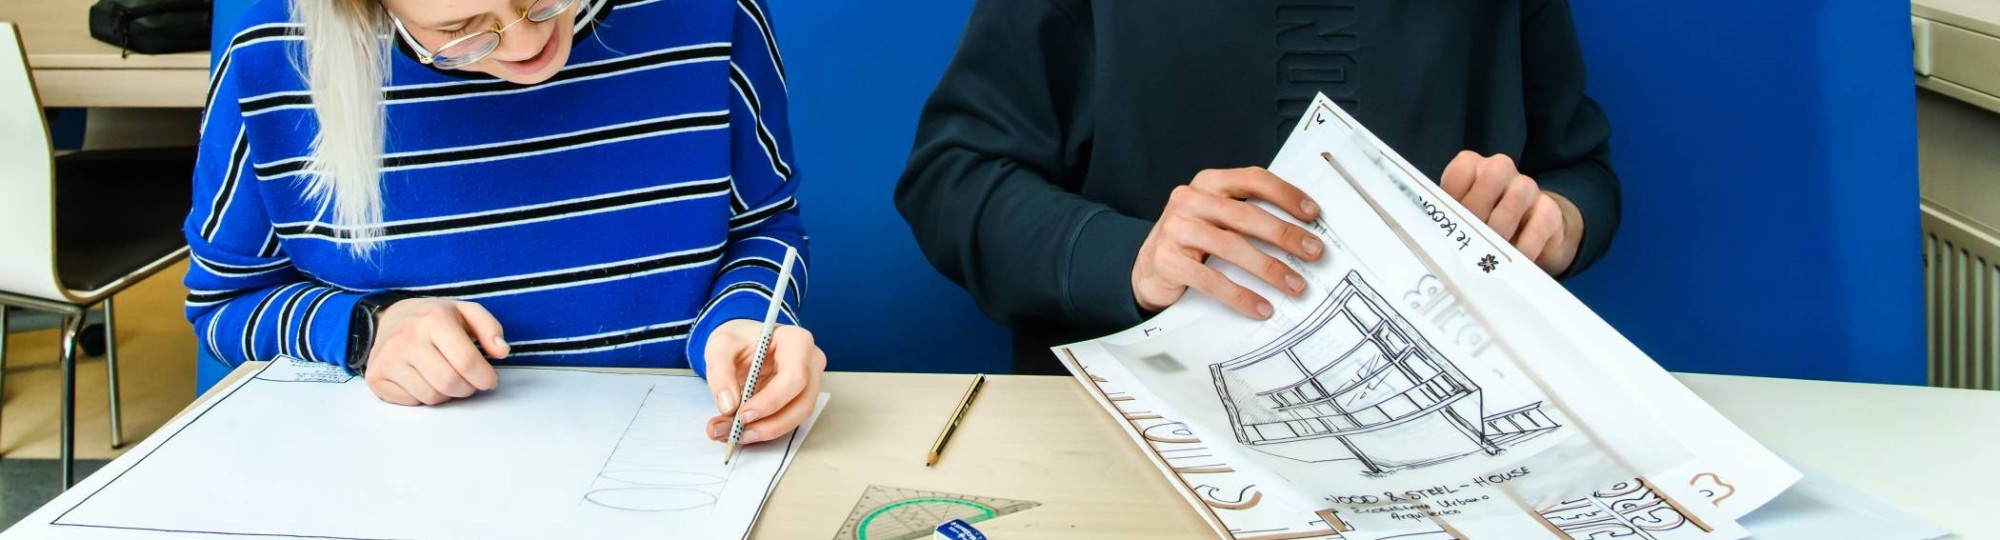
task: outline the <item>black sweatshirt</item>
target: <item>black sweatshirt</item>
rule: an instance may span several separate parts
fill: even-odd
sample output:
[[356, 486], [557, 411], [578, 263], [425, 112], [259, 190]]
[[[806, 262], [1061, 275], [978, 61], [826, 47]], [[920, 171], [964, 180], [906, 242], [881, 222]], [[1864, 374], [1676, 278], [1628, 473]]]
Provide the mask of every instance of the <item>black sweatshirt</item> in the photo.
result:
[[1132, 294], [1131, 275], [1137, 251], [1175, 186], [1188, 183], [1200, 169], [1266, 165], [1315, 93], [1326, 93], [1432, 179], [1460, 150], [1507, 154], [1545, 190], [1565, 195], [1581, 210], [1586, 230], [1571, 274], [1603, 256], [1619, 223], [1619, 184], [1610, 166], [1607, 119], [1584, 93], [1585, 71], [1567, 0], [979, 0], [954, 59], [923, 111], [912, 155], [895, 196], [925, 255], [944, 275], [968, 289], [985, 313], [1014, 327], [1015, 370], [1026, 373], [1061, 372], [1048, 346], [1118, 331], [1143, 321]]

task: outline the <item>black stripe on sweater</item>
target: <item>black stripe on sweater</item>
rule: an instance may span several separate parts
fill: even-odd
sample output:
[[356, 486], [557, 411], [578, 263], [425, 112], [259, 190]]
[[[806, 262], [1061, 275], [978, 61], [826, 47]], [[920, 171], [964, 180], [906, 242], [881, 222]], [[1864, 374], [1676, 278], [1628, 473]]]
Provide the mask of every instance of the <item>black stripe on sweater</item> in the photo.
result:
[[732, 216], [729, 221], [731, 229], [736, 229], [760, 222], [780, 213], [796, 208], [797, 204], [796, 199], [787, 199], [783, 203], [770, 206], [749, 213]]
[[247, 153], [248, 149], [247, 131], [239, 128], [239, 132], [232, 150], [229, 163], [223, 185], [212, 202], [210, 214], [204, 222], [200, 236], [206, 241], [213, 241], [215, 235], [223, 216], [237, 189], [242, 166], [248, 159]]
[[786, 71], [772, 27], [767, 16], [759, 5], [753, 0], [739, 0], [739, 6], [749, 14], [759, 29], [777, 72], [779, 78], [782, 83], [786, 77]]
[[[729, 189], [727, 182], [707, 182], [695, 184], [679, 184], [614, 196], [575, 200], [559, 204], [520, 208], [413, 223], [392, 223], [380, 228], [379, 236], [388, 237], [479, 228], [551, 217], [635, 205], [676, 198], [723, 193]], [[302, 236], [332, 239], [351, 239], [357, 237], [353, 230], [330, 229], [317, 223], [296, 223], [276, 227], [278, 234], [289, 237]]]
[[461, 297], [492, 295], [528, 289], [558, 286], [596, 280], [625, 276], [681, 266], [693, 266], [718, 259], [723, 251], [720, 245], [716, 247], [637, 260], [618, 265], [579, 269], [568, 271], [459, 285], [449, 285], [413, 288], [412, 291], [428, 296]]
[[212, 105], [219, 88], [221, 79], [228, 70], [237, 48], [255, 40], [277, 37], [303, 36], [302, 24], [282, 24], [256, 28], [241, 33], [235, 36], [225, 50], [210, 78], [203, 110], [208, 110]]
[[[666, 64], [702, 60], [721, 60], [729, 57], [730, 47], [725, 43], [681, 49], [672, 49], [630, 56], [604, 63], [571, 67], [563, 70], [549, 80], [537, 85], [545, 85], [579, 79], [635, 71]], [[531, 86], [499, 80], [485, 80], [460, 84], [396, 88], [392, 87], [385, 91], [384, 100], [389, 104], [411, 100], [453, 99], [491, 93], [517, 91]], [[299, 92], [286, 92], [246, 98], [239, 103], [243, 114], [251, 115], [278, 108], [310, 105], [310, 94]]]
[[541, 354], [558, 353], [619, 346], [633, 343], [685, 336], [691, 331], [692, 326], [689, 322], [644, 329], [621, 334], [578, 339], [519, 344], [510, 347], [510, 354]]
[[[727, 127], [728, 111], [721, 111], [662, 118], [620, 126], [594, 129], [551, 137], [485, 146], [452, 148], [390, 156], [384, 159], [384, 169], [446, 164], [458, 162], [502, 158], [517, 155], [556, 150], [616, 139], [643, 136], [695, 129]], [[303, 159], [291, 159], [272, 164], [255, 165], [256, 174], [263, 179], [274, 179], [304, 171], [307, 161]]]
[[744, 97], [752, 115], [756, 135], [767, 157], [780, 176], [781, 181], [788, 181], [793, 173], [792, 169], [782, 158], [777, 141], [762, 120], [763, 114], [760, 98], [747, 78], [733, 63], [730, 72], [732, 84], [736, 86], [739, 93]]

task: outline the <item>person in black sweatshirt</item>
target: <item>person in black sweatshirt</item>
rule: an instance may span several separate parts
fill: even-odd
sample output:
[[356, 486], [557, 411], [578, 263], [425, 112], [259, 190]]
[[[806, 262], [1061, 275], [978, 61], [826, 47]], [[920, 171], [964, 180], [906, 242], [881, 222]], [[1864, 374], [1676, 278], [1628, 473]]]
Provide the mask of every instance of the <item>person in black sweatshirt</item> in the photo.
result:
[[1619, 224], [1619, 182], [1610, 164], [1607, 118], [1584, 93], [1586, 74], [1567, 0], [1451, 0], [1428, 2], [1369, 0], [979, 0], [950, 67], [923, 109], [911, 158], [895, 192], [896, 202], [928, 259], [947, 277], [967, 288], [987, 314], [1013, 327], [1016, 373], [1061, 373], [1047, 347], [1132, 327], [1194, 288], [1251, 317], [1268, 317], [1269, 302], [1201, 264], [1211, 255], [1244, 268], [1282, 291], [1301, 292], [1298, 275], [1252, 246], [1261, 241], [1313, 261], [1324, 251], [1313, 236], [1242, 201], [1265, 199], [1304, 221], [1316, 218], [1318, 209], [1302, 192], [1254, 165], [1268, 162], [1315, 93], [1325, 93], [1553, 276], [1572, 276], [1603, 256]]

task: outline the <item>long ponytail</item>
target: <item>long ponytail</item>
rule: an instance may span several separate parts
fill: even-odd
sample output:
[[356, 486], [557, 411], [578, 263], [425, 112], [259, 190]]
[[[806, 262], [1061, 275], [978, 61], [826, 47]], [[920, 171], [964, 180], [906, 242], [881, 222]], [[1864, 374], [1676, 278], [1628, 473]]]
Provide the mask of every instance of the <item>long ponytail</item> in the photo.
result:
[[375, 0], [291, 0], [292, 13], [304, 28], [305, 73], [319, 127], [304, 170], [308, 176], [307, 198], [319, 204], [317, 215], [330, 216], [338, 236], [352, 239], [348, 249], [356, 256], [365, 256], [374, 249], [382, 221], [381, 164], [385, 146], [386, 124], [382, 90], [387, 71], [386, 14]]

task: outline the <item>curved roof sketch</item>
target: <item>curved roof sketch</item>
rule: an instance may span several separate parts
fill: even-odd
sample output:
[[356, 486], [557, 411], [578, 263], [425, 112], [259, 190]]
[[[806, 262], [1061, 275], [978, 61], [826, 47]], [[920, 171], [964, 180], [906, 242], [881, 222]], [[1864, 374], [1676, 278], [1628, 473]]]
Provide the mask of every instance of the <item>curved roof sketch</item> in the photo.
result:
[[1480, 387], [1418, 331], [1357, 272], [1349, 272], [1297, 326], [1250, 353], [1210, 366], [1211, 376], [1239, 441], [1265, 453], [1311, 462], [1357, 459], [1367, 474], [1422, 467], [1475, 454], [1498, 455], [1505, 447], [1560, 428], [1535, 402], [1488, 414]]

